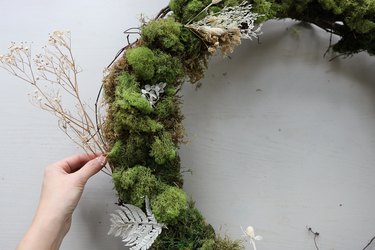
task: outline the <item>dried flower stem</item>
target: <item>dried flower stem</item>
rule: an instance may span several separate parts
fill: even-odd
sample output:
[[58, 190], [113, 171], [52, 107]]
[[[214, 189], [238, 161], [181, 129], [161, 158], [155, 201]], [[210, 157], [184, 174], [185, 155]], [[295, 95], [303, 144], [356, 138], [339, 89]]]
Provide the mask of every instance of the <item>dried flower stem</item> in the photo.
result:
[[[27, 43], [22, 43], [18, 46], [13, 42], [9, 48], [9, 52], [5, 55], [0, 55], [0, 67], [4, 69], [12, 75], [30, 84], [35, 88], [34, 93], [31, 97], [31, 101], [34, 105], [55, 115], [58, 119], [58, 126], [75, 144], [82, 148], [87, 152], [95, 153], [99, 152], [106, 153], [108, 148], [99, 131], [104, 124], [104, 120], [101, 116], [93, 121], [90, 114], [95, 111], [90, 106], [83, 102], [79, 94], [78, 81], [78, 75], [81, 71], [74, 59], [71, 47], [71, 41], [70, 32], [54, 31], [49, 36], [49, 44], [43, 47], [43, 53], [37, 54], [33, 59], [30, 47]], [[72, 112], [62, 106], [62, 92], [75, 101], [75, 112]], [[96, 103], [95, 113], [100, 112]], [[107, 175], [110, 169], [106, 170]]]

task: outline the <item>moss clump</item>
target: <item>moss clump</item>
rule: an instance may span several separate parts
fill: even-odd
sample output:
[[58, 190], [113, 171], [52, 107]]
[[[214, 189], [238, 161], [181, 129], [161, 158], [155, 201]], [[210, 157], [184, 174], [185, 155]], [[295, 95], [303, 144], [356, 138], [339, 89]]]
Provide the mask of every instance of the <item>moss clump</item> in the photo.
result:
[[215, 234], [214, 230], [211, 225], [207, 224], [201, 213], [195, 208], [193, 203], [189, 202], [187, 207], [177, 219], [176, 223], [174, 225], [168, 226], [168, 229], [164, 230], [162, 235], [160, 235], [152, 247], [159, 250], [171, 249], [175, 250], [176, 249], [186, 250], [187, 249], [198, 249], [202, 247], [208, 241], [215, 240]]
[[152, 200], [164, 188], [162, 183], [153, 175], [150, 169], [142, 166], [136, 166], [127, 170], [116, 169], [113, 173], [113, 179], [119, 198], [123, 202], [128, 203], [140, 207], [143, 205], [145, 196], [147, 196]]
[[177, 222], [177, 218], [181, 215], [181, 213], [187, 209], [187, 196], [185, 192], [179, 188], [170, 186], [168, 186], [163, 192], [154, 198], [151, 202], [151, 207], [157, 221], [171, 225], [175, 224]]
[[167, 52], [178, 53], [184, 50], [183, 45], [180, 40], [181, 28], [182, 25], [180, 23], [176, 22], [171, 18], [167, 18], [165, 19], [160, 19], [152, 21], [143, 26], [141, 30], [141, 36], [146, 46], [152, 48], [156, 48]]
[[184, 76], [184, 71], [183, 66], [180, 60], [176, 57], [174, 57], [170, 55], [159, 50], [155, 50], [155, 69], [154, 78], [152, 82], [154, 83], [165, 82], [170, 85], [179, 85], [178, 80]]
[[109, 161], [112, 166], [119, 167], [125, 169], [132, 167], [135, 165], [142, 165], [146, 164], [148, 158], [149, 152], [149, 140], [148, 136], [137, 133], [129, 133], [125, 140], [120, 140], [122, 139], [117, 140], [108, 155]]
[[275, 8], [275, 6], [272, 2], [274, 1], [262, 0], [254, 0], [253, 3], [253, 11], [261, 15], [256, 21], [258, 24], [274, 18], [275, 18], [277, 11]]
[[240, 240], [232, 240], [227, 236], [226, 236], [223, 238], [219, 236], [215, 239], [214, 249], [217, 250], [244, 250], [245, 248]]
[[141, 91], [139, 85], [134, 76], [127, 73], [122, 73], [117, 79], [117, 83], [115, 95], [116, 98], [114, 104], [120, 108], [126, 110], [132, 107], [136, 108], [142, 112], [148, 114], [153, 110], [152, 106], [150, 104], [147, 99], [141, 96]]
[[135, 74], [139, 79], [147, 81], [152, 79], [154, 75], [155, 69], [155, 58], [154, 54], [151, 49], [150, 49], [146, 47], [137, 47], [135, 48], [129, 49], [126, 54], [126, 57], [130, 66], [131, 66]]
[[174, 115], [178, 113], [179, 100], [177, 100], [177, 98], [173, 96], [168, 96], [164, 98], [157, 103], [154, 110], [156, 114], [157, 114], [159, 119], [164, 119], [171, 115]]
[[355, 31], [359, 33], [367, 33], [375, 28], [374, 18], [375, 12], [375, 2], [372, 0], [362, 0], [358, 1], [348, 0], [322, 0], [321, 3], [323, 8], [330, 11], [335, 15], [339, 15], [343, 17], [343, 21], [347, 24], [350, 29]]
[[125, 130], [129, 130], [135, 132], [140, 132], [153, 133], [163, 128], [163, 125], [155, 120], [151, 119], [150, 117], [145, 115], [143, 116], [135, 112], [133, 112], [125, 113], [120, 111], [116, 113], [113, 121], [114, 127], [114, 131], [118, 133], [124, 132]]
[[166, 132], [165, 132], [160, 136], [155, 136], [154, 141], [151, 146], [151, 150], [150, 155], [154, 158], [156, 163], [161, 165], [165, 163], [166, 161], [170, 161], [176, 158], [177, 154], [177, 149], [173, 142], [172, 143], [172, 138], [170, 134]]
[[176, 19], [183, 24], [185, 24], [192, 20], [196, 21], [202, 19], [206, 16], [206, 13], [215, 12], [221, 9], [225, 6], [234, 6], [238, 5], [244, 1], [242, 0], [225, 0], [218, 4], [214, 5], [209, 8], [207, 12], [200, 12], [213, 1], [209, 0], [170, 0], [169, 6], [173, 12]]
[[177, 57], [173, 57], [170, 55], [159, 50], [152, 51], [152, 50], [146, 47], [138, 47], [136, 48], [129, 49], [126, 55], [129, 64], [132, 68], [137, 79], [145, 84], [153, 84], [163, 82], [170, 84], [175, 84], [179, 78], [181, 78], [184, 74], [183, 67], [181, 61]]
[[125, 153], [123, 142], [120, 140], [119, 140], [115, 142], [111, 150], [108, 154], [109, 163], [111, 166], [120, 167], [124, 165], [124, 159], [123, 157], [126, 152]]
[[199, 248], [199, 250], [213, 250], [215, 246], [215, 240], [213, 239], [208, 239], [210, 240], [206, 240], [203, 244], [202, 247]]

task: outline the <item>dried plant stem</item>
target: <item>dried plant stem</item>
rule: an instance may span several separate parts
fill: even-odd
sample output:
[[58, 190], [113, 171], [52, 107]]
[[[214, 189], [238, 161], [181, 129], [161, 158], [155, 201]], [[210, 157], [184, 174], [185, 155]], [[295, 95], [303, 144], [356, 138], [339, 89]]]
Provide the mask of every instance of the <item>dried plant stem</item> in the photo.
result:
[[[0, 67], [4, 69], [11, 74], [28, 83], [35, 89], [31, 99], [32, 103], [36, 106], [55, 115], [58, 119], [58, 126], [76, 145], [82, 148], [88, 153], [107, 153], [108, 148], [106, 142], [101, 136], [100, 132], [105, 120], [96, 116], [95, 121], [90, 117], [93, 112], [96, 114], [100, 113], [98, 104], [99, 96], [95, 105], [95, 110], [85, 103], [81, 98], [78, 86], [78, 75], [81, 71], [74, 58], [71, 46], [70, 32], [55, 31], [50, 34], [49, 39], [49, 44], [43, 47], [43, 52], [37, 55], [33, 58], [31, 52], [31, 46], [25, 42], [18, 45], [12, 43], [6, 55], [0, 55]], [[66, 97], [73, 98], [75, 105], [74, 113], [62, 106], [62, 93]], [[102, 171], [108, 174], [112, 170], [108, 168]]]

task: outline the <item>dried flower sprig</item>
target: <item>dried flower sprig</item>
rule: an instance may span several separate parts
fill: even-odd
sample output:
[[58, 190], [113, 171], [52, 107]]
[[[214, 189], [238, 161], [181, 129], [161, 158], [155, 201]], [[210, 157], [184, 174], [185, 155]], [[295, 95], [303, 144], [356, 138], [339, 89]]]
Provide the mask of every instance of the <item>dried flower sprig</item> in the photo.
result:
[[[250, 39], [259, 37], [261, 34], [261, 25], [257, 26], [256, 27], [255, 22], [261, 15], [252, 12], [252, 5], [245, 1], [240, 4], [240, 5], [232, 7], [225, 7], [221, 10], [219, 12], [210, 14], [201, 20], [190, 24], [184, 25], [200, 37], [206, 44], [210, 53], [214, 53], [217, 49], [221, 49], [221, 53], [225, 56], [233, 52], [234, 48], [241, 43], [241, 39]], [[210, 6], [215, 2], [211, 2], [209, 6]]]
[[249, 240], [252, 246], [254, 250], [258, 249], [256, 247], [255, 241], [258, 241], [263, 239], [263, 237], [259, 235], [255, 235], [254, 228], [252, 226], [248, 226], [244, 231], [242, 227], [241, 228], [242, 232], [244, 233], [244, 237]]
[[151, 85], [145, 85], [145, 89], [141, 89], [142, 96], [148, 100], [152, 107], [153, 106], [154, 106], [159, 99], [160, 98], [160, 94], [164, 93], [164, 89], [166, 85], [166, 83], [162, 83], [162, 82], [155, 85], [149, 86]]
[[[38, 107], [54, 114], [58, 119], [58, 126], [72, 141], [87, 152], [95, 153], [99, 152], [106, 153], [107, 149], [105, 141], [101, 138], [99, 129], [103, 126], [104, 120], [102, 114], [98, 114], [98, 124], [92, 120], [93, 109], [82, 100], [79, 93], [78, 82], [78, 75], [81, 71], [73, 56], [71, 45], [71, 37], [69, 31], [55, 31], [49, 34], [48, 44], [42, 48], [42, 53], [38, 54], [34, 57], [31, 50], [31, 44], [27, 43], [16, 44], [13, 41], [8, 49], [8, 53], [4, 55], [0, 55], [0, 66], [11, 74], [32, 85], [35, 90], [31, 97], [31, 102]], [[62, 100], [63, 95], [74, 100], [75, 108], [73, 112], [63, 107]]]

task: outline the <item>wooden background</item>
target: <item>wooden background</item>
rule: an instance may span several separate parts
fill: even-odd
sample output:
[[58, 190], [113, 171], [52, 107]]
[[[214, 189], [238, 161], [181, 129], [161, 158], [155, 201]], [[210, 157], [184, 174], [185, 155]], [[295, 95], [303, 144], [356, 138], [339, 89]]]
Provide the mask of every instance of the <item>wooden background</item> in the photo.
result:
[[[212, 225], [223, 234], [241, 239], [241, 227], [252, 225], [264, 239], [256, 243], [259, 250], [315, 249], [312, 235], [307, 232], [307, 225], [319, 232], [318, 244], [321, 250], [344, 249], [362, 249], [375, 234], [374, 198], [375, 182], [375, 99], [374, 72], [375, 60], [364, 53], [345, 59], [328, 60], [334, 55], [323, 56], [329, 43], [329, 35], [316, 28], [289, 21], [266, 22], [260, 42], [246, 41], [228, 58], [214, 57], [199, 90], [188, 84], [183, 88], [185, 123], [189, 143], [182, 146], [180, 152], [184, 170], [192, 170], [193, 174], [185, 173], [185, 189]], [[88, 102], [93, 102], [101, 82], [102, 70], [125, 43], [125, 37], [121, 32], [127, 28], [138, 25], [137, 17], [141, 12], [151, 17], [167, 4], [167, 0], [149, 1], [144, 0], [76, 1], [17, 0], [3, 3], [0, 18], [0, 54], [5, 52], [10, 41], [34, 41], [34, 49], [46, 43], [48, 32], [57, 29], [71, 29], [76, 60], [84, 70], [81, 75], [81, 92]], [[33, 89], [0, 70], [0, 150], [1, 154], [0, 177], [1, 250], [14, 249], [31, 221], [39, 196], [43, 170], [48, 164], [80, 151], [59, 131], [55, 118], [35, 108], [29, 103], [27, 94]], [[84, 249], [124, 249], [120, 240], [106, 235], [109, 228], [109, 215], [114, 209], [116, 200], [111, 179], [102, 173], [90, 180], [74, 217], [73, 225], [61, 248], [73, 250]]]

